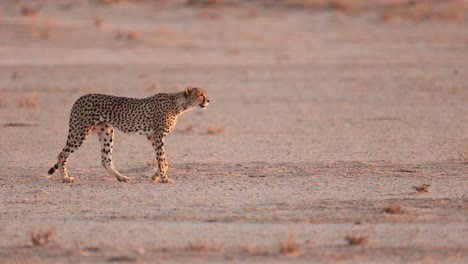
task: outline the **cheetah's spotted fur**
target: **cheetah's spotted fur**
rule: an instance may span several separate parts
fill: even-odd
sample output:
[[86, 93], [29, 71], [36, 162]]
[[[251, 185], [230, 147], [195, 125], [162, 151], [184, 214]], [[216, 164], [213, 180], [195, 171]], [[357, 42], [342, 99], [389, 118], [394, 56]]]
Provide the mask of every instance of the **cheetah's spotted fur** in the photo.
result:
[[69, 183], [74, 182], [74, 178], [68, 176], [66, 167], [70, 154], [77, 150], [87, 138], [91, 130], [98, 135], [101, 146], [102, 164], [109, 174], [114, 176], [120, 181], [126, 182], [131, 180], [117, 171], [112, 162], [112, 151], [114, 140], [114, 127], [126, 133], [138, 133], [146, 136], [151, 143], [156, 153], [156, 159], [158, 163], [159, 172], [152, 176], [153, 181], [158, 180], [163, 183], [173, 183], [172, 179], [168, 178], [166, 174], [169, 166], [164, 151], [164, 139], [173, 129], [179, 116], [183, 113], [198, 106], [204, 108], [209, 104], [209, 100], [204, 89], [187, 87], [185, 91], [169, 94], [161, 93], [147, 98], [139, 99], [122, 97], [100, 94], [90, 94], [80, 97], [74, 104], [71, 110], [69, 125], [69, 131], [66, 145], [58, 156], [58, 161], [48, 172], [50, 178], [58, 170], [60, 170], [63, 182]]

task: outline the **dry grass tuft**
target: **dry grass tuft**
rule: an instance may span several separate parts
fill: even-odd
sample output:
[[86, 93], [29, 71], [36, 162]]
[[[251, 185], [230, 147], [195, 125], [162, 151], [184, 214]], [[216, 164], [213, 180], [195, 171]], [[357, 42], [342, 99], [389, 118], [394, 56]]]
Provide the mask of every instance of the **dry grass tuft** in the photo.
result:
[[110, 5], [117, 4], [121, 2], [123, 2], [126, 0], [100, 0], [99, 2], [104, 5]]
[[135, 40], [139, 39], [139, 36], [138, 32], [134, 31], [129, 31], [127, 34], [127, 39], [131, 40]]
[[17, 122], [19, 123], [9, 122], [11, 123], [7, 123], [3, 124], [3, 127], [31, 127], [38, 126], [38, 124], [32, 123], [23, 123]]
[[192, 124], [188, 124], [184, 129], [183, 131], [187, 133], [193, 133], [194, 131], [194, 126]]
[[428, 184], [423, 184], [419, 186], [413, 186], [413, 187], [416, 191], [421, 193], [422, 192], [429, 192], [430, 185]]
[[294, 256], [296, 256], [300, 254], [300, 249], [299, 245], [297, 241], [297, 234], [294, 230], [290, 232], [288, 239], [288, 241], [284, 243], [280, 243], [279, 253], [283, 255]]
[[120, 40], [121, 39], [125, 38], [124, 37], [124, 33], [119, 31], [119, 32], [116, 33], [115, 38]]
[[18, 80], [23, 78], [24, 76], [24, 74], [20, 72], [14, 71], [13, 73], [12, 71], [11, 78], [13, 80]]
[[104, 19], [100, 16], [99, 15], [95, 17], [94, 22], [94, 26], [98, 28], [101, 28], [104, 22]]
[[345, 237], [345, 239], [348, 243], [350, 245], [357, 245], [364, 246], [368, 244], [370, 239], [371, 238], [367, 235], [362, 235], [354, 233]]
[[217, 12], [209, 10], [205, 10], [205, 9], [198, 13], [198, 16], [200, 19], [212, 21], [217, 21], [222, 20], [222, 16]]
[[401, 1], [382, 6], [382, 10], [380, 15], [381, 19], [386, 21], [398, 18], [405, 18], [417, 21], [426, 20], [441, 20], [446, 21], [461, 20], [464, 18], [467, 8], [466, 3], [462, 0], [441, 1], [431, 0], [420, 0], [418, 1], [410, 0]]
[[189, 124], [184, 127], [186, 128], [181, 129], [179, 129], [176, 131], [184, 134], [193, 134], [195, 133], [195, 129], [194, 129], [195, 127], [191, 124]]
[[135, 31], [131, 30], [130, 31], [124, 32], [121, 31], [117, 32], [116, 37], [116, 39], [120, 39], [118, 40], [125, 39], [135, 41], [139, 39], [140, 37], [139, 33]]
[[408, 173], [416, 173], [417, 171], [413, 169], [409, 169], [401, 168], [402, 169], [398, 169], [397, 172]]
[[137, 257], [125, 256], [114, 256], [116, 257], [111, 257], [106, 260], [109, 262], [115, 263], [122, 262], [137, 262], [138, 260], [138, 258]]
[[400, 214], [405, 212], [405, 211], [402, 205], [398, 202], [394, 202], [394, 203], [388, 206], [383, 209], [384, 212], [390, 214]]
[[251, 7], [252, 8], [248, 8], [247, 11], [247, 16], [251, 18], [257, 18], [259, 16], [259, 12], [257, 8]]
[[53, 35], [53, 31], [57, 28], [57, 24], [58, 22], [56, 19], [52, 18], [48, 18], [43, 20], [35, 27], [33, 35], [37, 36], [42, 39], [51, 39]]
[[37, 93], [34, 89], [30, 94], [30, 95], [24, 98], [20, 98], [18, 101], [18, 103], [19, 107], [30, 108], [36, 108], [37, 104]]
[[251, 245], [246, 245], [242, 250], [243, 253], [249, 254], [253, 254], [257, 252], [258, 250], [255, 246]]
[[[465, 19], [468, 6], [465, 0], [451, 0], [447, 1], [437, 0], [381, 0], [377, 1], [357, 0], [287, 0], [281, 1], [267, 0], [255, 1], [257, 6], [268, 7], [303, 9], [318, 11], [326, 10], [346, 14], [356, 14], [360, 12], [377, 12], [382, 20], [388, 21], [397, 18], [401, 18], [413, 20], [441, 20], [448, 21]], [[198, 7], [204, 10], [198, 15], [202, 18], [212, 20], [219, 20], [221, 18], [216, 9], [229, 6], [245, 6], [247, 9], [247, 16], [254, 18], [258, 16], [258, 12], [256, 8], [246, 4], [248, 1], [232, 0], [185, 0], [185, 4], [191, 7]], [[105, 0], [111, 2], [116, 2], [119, 0]], [[215, 10], [212, 12], [208, 11]]]
[[238, 48], [234, 48], [230, 49], [231, 54], [234, 55], [239, 55], [240, 53], [240, 49]]
[[355, 1], [343, 0], [330, 0], [328, 4], [330, 9], [346, 12], [344, 13], [355, 13], [359, 11], [363, 8], [363, 1], [359, 1], [353, 0]]
[[155, 33], [161, 36], [163, 36], [171, 34], [173, 30], [170, 26], [166, 25], [160, 25], [156, 28]]
[[212, 126], [208, 127], [207, 132], [210, 135], [219, 135], [225, 132], [225, 129], [223, 127], [216, 125], [217, 126]]
[[202, 6], [209, 7], [222, 6], [237, 5], [241, 1], [237, 0], [187, 0], [186, 3], [186, 5], [195, 6]]
[[34, 246], [44, 246], [48, 244], [53, 240], [56, 233], [56, 231], [55, 227], [51, 227], [46, 230], [44, 230], [41, 226], [37, 232], [33, 231], [35, 230], [30, 230], [30, 234], [31, 240]]
[[464, 164], [468, 164], [468, 154], [467, 154], [464, 152], [457, 149], [454, 150], [458, 153], [458, 155], [459, 157]]
[[21, 14], [24, 16], [35, 16], [39, 14], [39, 11], [37, 9], [33, 9], [32, 7], [25, 5], [21, 8]]
[[187, 249], [191, 251], [202, 252], [218, 252], [222, 251], [222, 246], [220, 245], [216, 245], [203, 242], [197, 242], [195, 243], [189, 243]]
[[153, 92], [157, 92], [160, 86], [160, 82], [157, 80], [155, 81], [154, 81], [148, 86], [148, 90], [152, 91]]

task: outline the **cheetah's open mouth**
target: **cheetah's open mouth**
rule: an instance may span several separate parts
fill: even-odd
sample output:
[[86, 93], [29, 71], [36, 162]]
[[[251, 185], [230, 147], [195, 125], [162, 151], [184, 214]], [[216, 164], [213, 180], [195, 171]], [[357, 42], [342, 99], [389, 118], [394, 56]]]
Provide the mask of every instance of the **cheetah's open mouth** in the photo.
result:
[[204, 109], [207, 107], [207, 103], [205, 106], [203, 103], [200, 103], [199, 106]]

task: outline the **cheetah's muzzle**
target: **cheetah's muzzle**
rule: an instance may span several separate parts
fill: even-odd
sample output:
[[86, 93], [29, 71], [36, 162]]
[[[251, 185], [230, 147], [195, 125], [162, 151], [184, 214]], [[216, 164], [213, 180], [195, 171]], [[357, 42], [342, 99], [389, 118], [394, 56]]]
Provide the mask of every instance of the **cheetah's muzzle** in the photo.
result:
[[207, 102], [203, 102], [198, 105], [203, 109], [205, 109], [208, 105], [210, 101], [208, 100], [205, 101]]

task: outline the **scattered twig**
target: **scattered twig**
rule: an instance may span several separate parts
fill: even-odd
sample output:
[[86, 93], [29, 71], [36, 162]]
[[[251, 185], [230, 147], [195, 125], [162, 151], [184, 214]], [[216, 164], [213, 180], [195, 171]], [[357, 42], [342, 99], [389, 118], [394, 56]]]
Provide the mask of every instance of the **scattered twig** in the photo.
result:
[[402, 206], [399, 202], [394, 202], [394, 203], [388, 206], [383, 209], [384, 212], [390, 214], [399, 214], [404, 213], [404, 210]]
[[355, 233], [348, 235], [345, 238], [349, 245], [358, 245], [363, 246], [368, 244], [370, 239], [371, 238], [367, 235], [362, 235]]
[[287, 242], [283, 243], [280, 243], [280, 248], [279, 250], [280, 254], [285, 255], [292, 256], [296, 256], [300, 254], [300, 248], [297, 241], [297, 233], [294, 231], [296, 230], [292, 230], [289, 235]]
[[423, 184], [419, 186], [413, 186], [414, 189], [418, 192], [429, 192], [430, 185], [428, 184]]
[[55, 227], [51, 227], [45, 230], [44, 230], [41, 226], [37, 232], [33, 231], [35, 230], [30, 230], [30, 234], [31, 240], [34, 246], [44, 246], [48, 244], [53, 240], [56, 233], [56, 231]]

